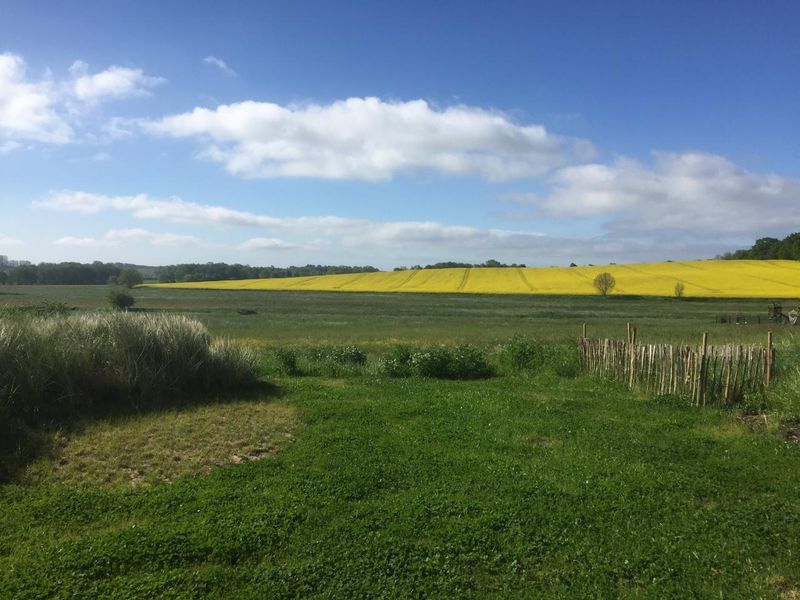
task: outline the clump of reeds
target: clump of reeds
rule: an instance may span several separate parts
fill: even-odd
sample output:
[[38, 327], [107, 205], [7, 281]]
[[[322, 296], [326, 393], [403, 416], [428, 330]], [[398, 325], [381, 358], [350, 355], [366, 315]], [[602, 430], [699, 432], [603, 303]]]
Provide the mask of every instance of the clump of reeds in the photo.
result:
[[196, 320], [181, 316], [158, 314], [105, 313], [93, 315], [62, 317], [44, 317], [30, 316], [0, 317], [0, 422], [41, 423], [90, 412], [101, 405], [124, 408], [155, 404], [162, 400], [209, 388], [238, 386], [254, 381], [256, 377], [256, 359], [250, 349], [226, 340], [213, 340], [204, 326]]

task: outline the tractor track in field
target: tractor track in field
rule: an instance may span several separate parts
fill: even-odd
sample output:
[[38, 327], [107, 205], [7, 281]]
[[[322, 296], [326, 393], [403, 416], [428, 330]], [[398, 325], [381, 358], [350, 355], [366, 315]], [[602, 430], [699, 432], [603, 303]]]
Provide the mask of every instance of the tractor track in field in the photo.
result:
[[408, 284], [420, 271], [418, 270], [412, 270], [408, 276], [408, 277], [403, 280], [398, 284], [390, 288], [390, 290], [400, 290]]
[[536, 289], [530, 282], [525, 274], [522, 269], [518, 267], [516, 270], [517, 274], [524, 286], [528, 288], [528, 290], [532, 292], [536, 291]]
[[463, 291], [467, 283], [470, 274], [471, 268], [466, 268], [463, 275], [461, 280], [457, 288], [457, 291]]

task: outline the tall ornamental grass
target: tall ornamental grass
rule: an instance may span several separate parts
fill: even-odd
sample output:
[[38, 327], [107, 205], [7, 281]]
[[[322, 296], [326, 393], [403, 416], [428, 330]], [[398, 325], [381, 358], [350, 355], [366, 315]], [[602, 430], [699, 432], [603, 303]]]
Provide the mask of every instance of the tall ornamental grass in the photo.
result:
[[156, 404], [161, 400], [210, 388], [240, 386], [256, 380], [256, 358], [250, 349], [225, 340], [213, 340], [204, 326], [197, 321], [182, 316], [121, 313], [104, 313], [95, 315], [62, 317], [0, 317], [0, 423], [37, 424], [80, 415], [99, 408], [136, 408]]

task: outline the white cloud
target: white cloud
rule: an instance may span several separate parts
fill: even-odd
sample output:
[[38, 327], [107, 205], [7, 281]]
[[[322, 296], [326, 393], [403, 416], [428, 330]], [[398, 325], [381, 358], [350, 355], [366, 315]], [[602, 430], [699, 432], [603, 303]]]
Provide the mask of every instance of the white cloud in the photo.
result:
[[[249, 238], [236, 246], [239, 251], [254, 252], [266, 250], [293, 251], [292, 256], [308, 256], [308, 260], [318, 260], [321, 253], [333, 261], [365, 262], [364, 256], [369, 256], [371, 261], [397, 261], [397, 256], [418, 257], [422, 260], [485, 260], [490, 257], [519, 261], [531, 256], [575, 257], [587, 254], [587, 249], [608, 254], [603, 242], [560, 239], [529, 231], [515, 231], [451, 225], [428, 221], [379, 222], [367, 219], [353, 219], [330, 216], [276, 217], [233, 210], [220, 206], [198, 204], [177, 198], [156, 199], [144, 194], [129, 196], [109, 196], [72, 191], [52, 192], [49, 197], [34, 204], [40, 208], [91, 215], [107, 211], [119, 211], [137, 219], [210, 226], [228, 226], [257, 229], [267, 235]], [[62, 244], [107, 246], [116, 245], [126, 239], [146, 239], [141, 229], [111, 231], [99, 240], [69, 239]]]
[[612, 164], [590, 164], [561, 168], [550, 177], [551, 192], [540, 196], [530, 194], [516, 196], [515, 201], [532, 204], [546, 215], [569, 218], [601, 218], [607, 222], [607, 231], [613, 235], [634, 235], [642, 233], [686, 234], [702, 237], [718, 237], [758, 234], [765, 231], [783, 231], [800, 227], [800, 180], [774, 175], [755, 174], [718, 155], [693, 152], [679, 154], [655, 152], [652, 167], [627, 158], [620, 158]]
[[239, 248], [243, 250], [286, 250], [297, 249], [299, 246], [277, 238], [252, 238], [240, 244]]
[[23, 146], [18, 142], [12, 140], [6, 142], [0, 143], [0, 155], [6, 154], [16, 150]]
[[199, 243], [199, 239], [193, 236], [182, 235], [169, 233], [157, 233], [142, 229], [111, 229], [101, 238], [67, 236], [58, 239], [53, 243], [58, 246], [81, 247], [114, 247], [128, 244], [143, 243], [158, 246], [176, 246], [195, 245]]
[[206, 205], [185, 201], [179, 198], [161, 199], [151, 198], [145, 194], [130, 196], [111, 196], [69, 190], [51, 193], [47, 199], [34, 202], [34, 206], [60, 211], [81, 213], [87, 215], [109, 210], [126, 212], [139, 219], [162, 220], [175, 223], [223, 225], [276, 228], [297, 228], [311, 230], [327, 231], [357, 227], [369, 221], [329, 216], [285, 218], [257, 215], [220, 206]]
[[[56, 111], [59, 96], [56, 85], [49, 79], [31, 81], [27, 78], [25, 61], [20, 56], [4, 52], [0, 57], [0, 138], [10, 139], [12, 143], [16, 140], [27, 140], [55, 144], [62, 144], [71, 141], [73, 137], [73, 131], [69, 124]], [[17, 147], [6, 142], [5, 147], [8, 151]]]
[[224, 60], [214, 56], [208, 56], [203, 59], [203, 63], [217, 68], [223, 73], [228, 76], [233, 77], [237, 76], [236, 71], [229, 67]]
[[78, 125], [78, 117], [104, 100], [108, 99], [147, 95], [150, 88], [163, 82], [162, 78], [146, 76], [141, 70], [114, 66], [94, 74], [89, 73], [87, 64], [79, 61], [74, 63], [70, 70], [71, 78], [60, 81], [54, 80], [50, 74], [37, 80], [28, 77], [25, 61], [21, 56], [4, 52], [0, 56], [0, 154], [5, 154], [21, 147], [21, 140], [51, 144], [65, 144], [75, 140], [75, 129]]
[[214, 110], [202, 108], [142, 124], [152, 133], [178, 137], [194, 137], [203, 141], [203, 158], [224, 164], [230, 173], [247, 177], [315, 177], [337, 179], [386, 180], [399, 173], [428, 170], [449, 175], [476, 175], [492, 180], [504, 180], [537, 176], [576, 157], [583, 157], [592, 151], [591, 144], [551, 134], [541, 125], [518, 125], [504, 114], [467, 106], [455, 106], [439, 110], [422, 100], [391, 102], [369, 97], [348, 99], [325, 105], [289, 106], [251, 101], [219, 106]]
[[71, 93], [81, 101], [90, 104], [94, 104], [102, 100], [110, 98], [119, 99], [136, 96], [149, 96], [149, 89], [166, 81], [160, 77], [153, 77], [145, 75], [141, 69], [135, 69], [117, 66], [112, 66], [98, 73], [90, 74], [87, 63], [80, 61], [75, 61], [70, 68], [70, 73], [74, 79], [70, 82]]
[[[580, 262], [625, 261], [703, 258], [736, 248], [760, 232], [761, 222], [750, 222], [750, 228], [743, 237], [738, 232], [747, 227], [733, 210], [703, 213], [713, 230], [693, 230], [694, 224], [666, 214], [669, 209], [659, 206], [653, 210], [645, 197], [634, 202], [628, 198], [619, 199], [615, 205], [604, 199], [599, 203], [604, 207], [613, 206], [606, 229], [593, 236], [584, 233], [583, 237], [554, 236], [517, 227], [513, 230], [455, 225], [431, 221], [380, 221], [332, 216], [280, 217], [234, 210], [223, 206], [194, 203], [179, 198], [159, 199], [143, 194], [128, 196], [109, 196], [76, 191], [54, 192], [36, 204], [39, 208], [90, 215], [115, 211], [136, 219], [204, 226], [258, 230], [258, 235], [249, 237], [234, 247], [240, 251], [291, 250], [291, 260], [319, 261], [321, 256], [332, 262], [389, 264], [451, 260], [483, 261], [489, 258], [533, 264]], [[520, 196], [519, 201], [536, 201], [539, 209], [574, 219], [578, 217], [591, 221], [606, 214], [597, 212], [591, 195], [585, 204], [556, 204], [556, 194], [566, 191], [559, 187], [548, 197]], [[111, 245], [135, 238], [154, 243], [167, 244], [167, 239], [157, 240], [137, 229], [111, 231], [95, 242], [68, 240], [71, 245], [93, 243]], [[788, 184], [766, 176], [746, 188], [780, 199]], [[785, 199], [779, 201], [787, 212], [779, 220], [783, 229], [797, 229], [800, 202], [791, 203]], [[674, 207], [678, 215], [686, 207], [703, 212], [702, 204], [685, 202]], [[696, 183], [690, 177], [679, 189], [692, 190]], [[715, 218], [731, 220], [737, 224], [727, 229]], [[192, 243], [191, 239], [172, 240], [177, 246]], [[755, 211], [745, 213], [745, 219], [753, 218]], [[708, 184], [702, 190], [719, 187]], [[779, 205], [772, 203], [767, 209], [775, 209]], [[655, 209], [655, 217], [647, 216]], [[661, 235], [666, 230], [674, 233]]]
[[0, 248], [7, 246], [18, 246], [24, 244], [21, 240], [11, 237], [0, 232]]

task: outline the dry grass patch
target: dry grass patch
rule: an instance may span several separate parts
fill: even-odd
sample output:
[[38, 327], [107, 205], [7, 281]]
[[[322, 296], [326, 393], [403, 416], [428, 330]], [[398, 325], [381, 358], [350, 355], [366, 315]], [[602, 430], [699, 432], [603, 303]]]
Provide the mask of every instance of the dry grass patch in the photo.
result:
[[294, 408], [278, 402], [246, 400], [203, 405], [113, 420], [105, 420], [89, 424], [78, 433], [58, 435], [52, 455], [33, 464], [28, 469], [28, 478], [34, 480], [53, 479], [80, 487], [100, 485], [147, 485], [158, 481], [169, 482], [178, 477], [208, 472], [215, 467], [233, 463], [237, 464], [274, 455], [287, 444], [293, 442], [300, 422]]

